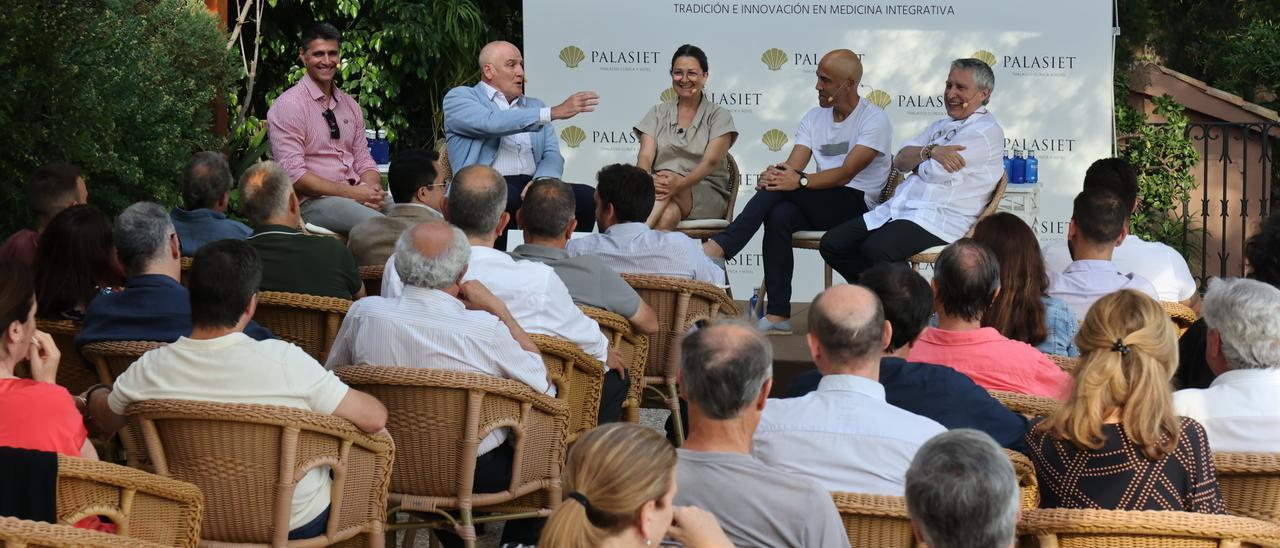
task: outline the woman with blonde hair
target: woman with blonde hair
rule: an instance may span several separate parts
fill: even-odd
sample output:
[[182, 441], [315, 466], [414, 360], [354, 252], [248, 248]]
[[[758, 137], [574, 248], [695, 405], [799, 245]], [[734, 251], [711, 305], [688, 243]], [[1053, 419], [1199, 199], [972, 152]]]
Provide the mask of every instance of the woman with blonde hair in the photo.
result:
[[668, 537], [690, 548], [733, 547], [712, 515], [698, 508], [674, 506], [676, 452], [667, 440], [652, 429], [629, 423], [613, 423], [600, 426], [583, 435], [570, 452], [562, 480], [566, 496], [545, 524], [538, 546], [562, 548], [599, 548], [653, 546]]
[[1174, 415], [1170, 382], [1177, 365], [1177, 340], [1170, 321], [1157, 302], [1134, 290], [1122, 290], [1102, 297], [1089, 310], [1075, 341], [1082, 355], [1074, 373], [1074, 386], [1066, 403], [1050, 416], [1034, 424], [1027, 435], [1029, 450], [1040, 484], [1042, 508], [1095, 508], [1121, 510], [1169, 510], [1208, 513], [1225, 513], [1205, 432], [1195, 420]]

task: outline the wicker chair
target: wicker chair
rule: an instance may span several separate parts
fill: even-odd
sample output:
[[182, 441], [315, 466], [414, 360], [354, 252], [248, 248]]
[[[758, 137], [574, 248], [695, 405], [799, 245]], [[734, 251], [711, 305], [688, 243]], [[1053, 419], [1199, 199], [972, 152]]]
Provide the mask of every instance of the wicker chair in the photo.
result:
[[658, 333], [649, 337], [650, 347], [643, 382], [647, 392], [656, 393], [662, 402], [662, 408], [672, 411], [677, 445], [682, 444], [684, 437], [676, 378], [679, 365], [677, 352], [679, 340], [697, 321], [717, 318], [721, 315], [738, 316], [737, 307], [723, 290], [708, 283], [675, 277], [640, 274], [621, 274], [625, 280], [656, 313], [660, 327]]
[[609, 340], [610, 348], [618, 349], [627, 365], [629, 379], [631, 380], [624, 405], [627, 421], [635, 423], [639, 422], [639, 412], [644, 386], [642, 381], [649, 354], [649, 336], [633, 333], [630, 321], [618, 314], [601, 309], [587, 306], [579, 306], [583, 313], [598, 323], [602, 332]]
[[[978, 220], [995, 213], [1002, 199], [1008, 184], [1007, 175], [1002, 175], [992, 192], [991, 197], [985, 209], [980, 213]], [[946, 245], [928, 248], [906, 259], [913, 269], [918, 270], [922, 264], [933, 264]], [[976, 223], [966, 232], [965, 237], [972, 236]]]
[[1038, 508], [1040, 497], [1038, 486], [1038, 481], [1033, 464], [1024, 454], [1008, 449], [1003, 450], [1009, 459], [1015, 471], [1018, 481], [1020, 492], [1020, 508], [1024, 510]]
[[71, 546], [79, 548], [158, 548], [166, 545], [128, 537], [89, 530], [76, 528], [70, 525], [54, 524], [20, 519], [12, 517], [0, 517], [0, 547], [9, 548], [34, 548], [38, 547], [63, 548]]
[[1078, 363], [1078, 358], [1049, 354], [1045, 354], [1049, 359], [1057, 365], [1065, 372], [1069, 374], [1074, 371]]
[[[560, 474], [566, 454], [569, 414], [566, 403], [538, 393], [520, 382], [480, 374], [441, 370], [377, 366], [336, 367], [337, 376], [352, 387], [374, 395], [389, 408], [388, 429], [397, 441], [399, 458], [391, 478], [390, 497], [392, 517], [399, 511], [442, 514], [455, 510], [460, 518], [449, 516], [433, 520], [390, 524], [389, 531], [451, 524], [469, 547], [474, 546], [476, 523], [549, 515], [551, 509], [561, 498]], [[515, 443], [511, 486], [504, 492], [481, 494], [471, 492], [478, 444], [487, 434], [498, 428], [509, 428]], [[476, 512], [503, 512], [499, 515], [475, 517]], [[412, 546], [411, 539], [405, 539], [404, 546]]]
[[1177, 328], [1178, 335], [1180, 336], [1199, 318], [1194, 310], [1178, 302], [1160, 301], [1161, 305]]
[[604, 366], [598, 360], [587, 354], [574, 344], [565, 340], [534, 333], [531, 337], [541, 353], [550, 377], [557, 390], [556, 399], [566, 402], [569, 412], [569, 443], [575, 441], [580, 434], [595, 427], [600, 409], [604, 377]]
[[1046, 416], [1057, 410], [1062, 403], [1050, 398], [1000, 390], [988, 390], [989, 394], [1011, 410], [1015, 412], [1029, 417]]
[[[176, 400], [153, 400], [133, 403], [126, 412], [142, 431], [149, 457], [159, 475], [180, 479], [198, 485], [206, 495], [201, 546], [244, 546], [327, 545], [361, 536], [367, 546], [382, 546], [394, 449], [392, 439], [385, 434], [369, 435], [339, 417], [289, 407]], [[307, 471], [322, 464], [332, 466], [331, 514], [324, 536], [292, 543], [287, 540], [292, 496], [298, 480]]]
[[[146, 352], [164, 346], [165, 343], [146, 341], [104, 341], [86, 344], [80, 351], [96, 368], [100, 383], [111, 386], [120, 375]], [[128, 424], [118, 432], [118, 439], [125, 452], [125, 461], [130, 467], [137, 468], [150, 472], [154, 470], [146, 456], [145, 446], [140, 431], [132, 424]], [[108, 451], [114, 455], [117, 448], [108, 444]]]
[[1019, 546], [1033, 546], [1063, 548], [1129, 548], [1203, 547], [1207, 548], [1238, 547], [1245, 543], [1267, 546], [1280, 546], [1280, 526], [1258, 520], [1236, 516], [1164, 511], [1138, 511], [1059, 509], [1023, 510], [1018, 526], [1018, 533], [1022, 541]]
[[358, 271], [363, 283], [367, 296], [379, 296], [380, 294], [384, 265], [367, 265], [358, 267]]
[[842, 520], [850, 545], [854, 547], [903, 548], [924, 547], [922, 543], [917, 542], [907, 512], [904, 497], [838, 492], [833, 492], [831, 495]]
[[734, 211], [741, 178], [739, 166], [732, 154], [727, 153], [725, 159], [729, 173], [729, 180], [732, 186], [728, 197], [726, 211], [722, 219], [709, 219], [685, 220], [678, 223], [675, 230], [702, 241], [706, 241], [717, 234], [732, 223], [734, 216]]
[[1222, 496], [1229, 513], [1270, 522], [1280, 525], [1280, 453], [1242, 453], [1214, 452], [1213, 457]]
[[58, 460], [57, 510], [59, 523], [70, 526], [89, 516], [107, 516], [117, 527], [119, 536], [168, 546], [197, 547], [200, 542], [200, 531], [203, 508], [203, 495], [199, 488], [192, 484], [104, 462], [87, 460], [59, 455]]
[[[74, 344], [74, 338], [80, 330], [81, 324], [67, 320], [49, 320], [37, 319], [37, 329], [50, 334], [61, 355], [56, 376], [57, 384], [66, 388], [72, 394], [80, 394], [99, 381], [98, 376], [92, 371], [92, 367], [83, 362]], [[30, 374], [25, 363], [20, 364], [21, 371], [15, 370], [15, 375], [29, 378]]]
[[351, 300], [293, 293], [264, 291], [259, 293], [258, 304], [254, 320], [271, 331], [276, 337], [297, 345], [318, 361], [324, 364], [345, 315], [351, 304]]
[[437, 141], [436, 148], [439, 154], [439, 165], [447, 180], [451, 180], [453, 178], [454, 174], [448, 155], [448, 149], [445, 141], [442, 139]]

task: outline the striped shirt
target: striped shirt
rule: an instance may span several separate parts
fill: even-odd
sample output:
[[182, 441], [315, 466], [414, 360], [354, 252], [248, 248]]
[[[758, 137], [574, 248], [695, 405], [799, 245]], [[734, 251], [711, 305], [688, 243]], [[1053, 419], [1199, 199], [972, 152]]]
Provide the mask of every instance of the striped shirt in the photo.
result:
[[566, 250], [570, 256], [593, 255], [599, 256], [610, 268], [620, 273], [655, 274], [691, 279], [722, 286], [726, 284], [725, 272], [710, 259], [702, 249], [700, 242], [682, 233], [654, 230], [639, 222], [614, 224], [603, 232], [572, 239], [567, 243]]

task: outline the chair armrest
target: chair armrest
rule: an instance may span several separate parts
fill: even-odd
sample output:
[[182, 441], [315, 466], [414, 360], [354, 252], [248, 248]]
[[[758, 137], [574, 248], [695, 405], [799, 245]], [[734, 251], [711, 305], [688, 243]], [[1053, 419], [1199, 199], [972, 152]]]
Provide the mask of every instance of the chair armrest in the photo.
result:
[[1280, 544], [1280, 526], [1255, 519], [1226, 515], [1165, 511], [1133, 511], [1066, 509], [1037, 509], [1023, 512], [1018, 527], [1019, 535], [1033, 535], [1067, 533], [1163, 536], [1197, 538], [1212, 538], [1248, 541], [1270, 546]]

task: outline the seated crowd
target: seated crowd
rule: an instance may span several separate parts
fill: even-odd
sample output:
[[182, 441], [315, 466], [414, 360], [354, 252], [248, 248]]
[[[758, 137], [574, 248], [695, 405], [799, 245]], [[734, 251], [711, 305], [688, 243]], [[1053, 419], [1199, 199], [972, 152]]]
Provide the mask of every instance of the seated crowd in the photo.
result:
[[[507, 379], [551, 398], [565, 394], [563, 378], [548, 367], [536, 341], [549, 336], [582, 350], [599, 378], [599, 413], [563, 456], [562, 499], [547, 518], [510, 520], [502, 530], [504, 545], [641, 546], [674, 541], [684, 546], [850, 546], [832, 491], [901, 498], [918, 539], [932, 546], [1011, 546], [1019, 518], [1019, 484], [1010, 455], [1020, 453], [1033, 464], [1042, 507], [1226, 513], [1211, 451], [1280, 452], [1280, 436], [1266, 434], [1280, 414], [1280, 215], [1272, 215], [1246, 245], [1250, 279], [1213, 280], [1203, 298], [1203, 318], [1180, 341], [1159, 300], [1198, 305], [1178, 272], [1153, 271], [1150, 257], [1169, 255], [1164, 247], [1127, 235], [1138, 198], [1135, 172], [1118, 158], [1093, 163], [1075, 200], [1066, 243], [1039, 245], [1030, 227], [1011, 214], [980, 215], [996, 184], [1002, 131], [986, 107], [994, 82], [989, 66], [967, 58], [951, 63], [946, 90], [947, 115], [894, 154], [884, 112], [856, 96], [862, 63], [847, 49], [829, 53], [818, 66], [820, 105], [808, 114], [788, 162], [768, 167], [743, 216], [706, 244], [667, 227], [702, 209], [694, 175], [710, 178], [737, 136], [730, 120], [707, 121], [715, 157], [682, 176], [655, 142], [695, 111], [708, 62], [700, 49], [685, 45], [672, 60], [677, 103], [651, 112], [672, 122], [641, 122], [643, 167], [615, 163], [597, 171], [595, 189], [559, 180], [564, 159], [538, 147], [549, 121], [592, 110], [594, 93], [551, 108], [523, 95], [523, 61], [510, 43], [485, 46], [480, 85], [450, 91], [445, 115], [451, 174], [434, 151], [402, 150], [389, 167], [389, 208], [367, 159], [322, 178], [303, 161], [307, 124], [276, 108], [313, 108], [302, 93], [337, 93], [313, 73], [306, 48], [338, 42], [323, 28], [303, 49], [308, 76], [269, 113], [277, 159], [250, 166], [235, 185], [246, 226], [228, 216], [233, 177], [221, 154], [197, 152], [181, 174], [181, 208], [139, 201], [112, 219], [87, 201], [85, 181], [74, 166], [46, 165], [27, 180], [36, 228], [13, 235], [0, 249], [0, 445], [98, 459], [92, 438], [107, 439], [127, 425], [130, 404], [159, 399], [270, 404], [335, 415], [367, 433], [396, 432], [385, 403], [339, 379], [354, 366], [438, 369]], [[657, 311], [626, 279], [644, 273], [725, 287], [724, 266], [763, 225], [770, 301], [760, 320], [712, 319], [685, 333], [661, 333]], [[624, 422], [627, 395], [638, 382], [621, 353], [582, 306], [614, 313], [675, 358], [686, 437], [676, 449], [657, 430]], [[819, 250], [851, 283], [827, 288], [809, 306], [804, 342], [817, 368], [775, 388], [771, 335], [790, 333], [791, 231], [826, 228]], [[349, 305], [324, 356], [313, 355], [258, 325], [260, 291], [300, 294]], [[112, 380], [74, 396], [58, 383], [59, 358], [105, 340], [161, 342]], [[469, 484], [474, 493], [502, 493], [510, 487], [524, 429], [499, 421], [479, 438]], [[325, 464], [300, 475], [287, 516], [290, 540], [325, 535], [340, 474]], [[943, 243], [929, 281], [904, 263], [907, 256]], [[59, 348], [39, 320], [75, 324], [74, 348]], [[1040, 402], [1048, 410], [1031, 418], [1001, 403], [1010, 396]], [[463, 115], [501, 98], [493, 128]], [[344, 238], [309, 233], [304, 217], [341, 225]], [[880, 196], [891, 169], [908, 172], [895, 194]], [[519, 226], [524, 243], [504, 251], [510, 226]], [[461, 546], [466, 535], [435, 532], [445, 546]], [[382, 265], [382, 280], [361, 280], [360, 269]], [[594, 218], [584, 217], [584, 188], [594, 200]], [[837, 204], [859, 211], [853, 218], [834, 213]], [[812, 158], [822, 171], [803, 173]]]

